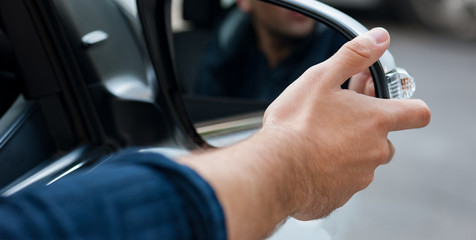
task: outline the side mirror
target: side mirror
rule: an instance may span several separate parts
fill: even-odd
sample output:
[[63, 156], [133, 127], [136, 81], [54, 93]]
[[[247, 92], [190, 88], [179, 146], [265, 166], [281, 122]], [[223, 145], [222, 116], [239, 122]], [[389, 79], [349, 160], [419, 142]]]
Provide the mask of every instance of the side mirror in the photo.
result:
[[[354, 38], [368, 31], [368, 29], [354, 19], [342, 12], [323, 3], [313, 0], [263, 0], [295, 11], [301, 13], [325, 24], [340, 33], [349, 40]], [[369, 68], [374, 81], [376, 97], [397, 99], [408, 98], [412, 97], [416, 89], [414, 80], [405, 69], [397, 67], [391, 53], [387, 50], [381, 58], [374, 65]]]
[[[224, 21], [218, 23], [212, 28], [206, 28], [203, 23], [203, 16], [191, 27], [172, 32], [172, 39], [170, 33], [164, 35], [167, 40], [172, 41], [161, 47], [160, 40], [164, 44], [164, 40], [149, 39], [149, 45], [153, 44], [162, 49], [160, 57], [164, 62], [168, 46], [172, 52], [170, 58], [174, 65], [175, 77], [170, 77], [169, 63], [161, 63], [159, 76], [167, 74], [169, 79], [178, 80], [167, 83], [168, 93], [179, 111], [186, 110], [201, 137], [212, 135], [221, 135], [235, 131], [259, 127], [261, 123], [260, 117], [268, 104], [286, 87], [309, 67], [327, 59], [347, 41], [368, 31], [365, 27], [349, 16], [329, 6], [314, 0], [266, 0], [258, 1], [252, 0], [250, 8], [239, 4], [222, 12], [220, 19]], [[385, 98], [410, 98], [415, 90], [414, 80], [405, 70], [397, 67], [391, 54], [387, 51], [382, 58], [368, 69], [372, 78], [376, 97]], [[297, 19], [295, 26], [290, 28], [294, 33], [290, 35], [274, 30], [267, 31], [268, 39], [258, 38], [259, 32], [255, 20], [260, 19], [272, 24], [270, 11], [266, 10], [259, 17], [251, 15], [256, 14], [254, 7], [267, 5], [293, 13]], [[275, 62], [263, 49], [278, 43], [278, 50], [285, 49], [284, 44], [295, 43], [297, 44]], [[317, 43], [308, 33], [298, 37], [300, 28], [311, 29], [310, 34], [323, 41]], [[271, 85], [265, 80], [274, 78], [272, 74], [289, 76], [283, 80], [279, 77]], [[201, 0], [204, 4], [188, 4], [194, 6], [207, 8], [209, 1]], [[246, 35], [245, 31], [256, 31], [252, 37], [244, 37], [244, 42], [239, 40]], [[298, 48], [301, 52], [299, 57], [289, 60]], [[162, 10], [165, 15], [161, 17], [166, 24], [169, 10]], [[284, 69], [278, 66], [286, 61], [291, 64]], [[205, 71], [209, 62], [217, 65]], [[170, 31], [169, 26], [162, 25], [162, 30]], [[295, 21], [284, 21], [280, 25], [285, 25]], [[314, 51], [314, 46], [319, 46], [320, 52]], [[244, 73], [248, 73], [256, 77], [247, 77]], [[305, 23], [312, 18], [312, 24]], [[183, 8], [183, 12], [191, 12]], [[308, 64], [304, 68], [303, 61]], [[200, 8], [194, 11], [200, 13]], [[218, 14], [208, 14], [213, 17]], [[209, 52], [214, 49], [219, 52]], [[239, 57], [232, 54], [241, 54]], [[246, 42], [250, 45], [243, 46]]]

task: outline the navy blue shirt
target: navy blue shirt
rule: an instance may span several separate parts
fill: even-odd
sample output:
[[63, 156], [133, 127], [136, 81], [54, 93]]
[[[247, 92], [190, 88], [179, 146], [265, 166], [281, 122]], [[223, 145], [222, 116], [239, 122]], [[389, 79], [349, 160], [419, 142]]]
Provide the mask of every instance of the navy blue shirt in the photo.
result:
[[161, 239], [165, 240], [198, 239], [208, 240], [217, 239], [226, 239], [226, 232], [224, 214], [212, 188], [198, 175], [190, 169], [155, 153], [129, 150], [118, 154], [91, 170], [78, 172], [48, 186], [37, 185], [24, 190], [12, 196], [0, 199], [0, 239]]

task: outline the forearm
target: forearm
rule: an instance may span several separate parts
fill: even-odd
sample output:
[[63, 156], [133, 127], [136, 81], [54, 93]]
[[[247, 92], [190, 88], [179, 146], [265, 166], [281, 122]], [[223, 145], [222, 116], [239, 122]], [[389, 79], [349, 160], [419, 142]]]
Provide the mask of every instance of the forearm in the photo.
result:
[[291, 169], [282, 161], [287, 161], [288, 156], [293, 152], [289, 145], [286, 151], [279, 137], [273, 137], [269, 134], [260, 131], [248, 140], [228, 148], [215, 150], [200, 154], [192, 155], [184, 158], [180, 161], [195, 170], [210, 183], [215, 190], [218, 198], [224, 209], [226, 218], [229, 239], [262, 239], [272, 232], [279, 223], [293, 212], [291, 199], [293, 187]]

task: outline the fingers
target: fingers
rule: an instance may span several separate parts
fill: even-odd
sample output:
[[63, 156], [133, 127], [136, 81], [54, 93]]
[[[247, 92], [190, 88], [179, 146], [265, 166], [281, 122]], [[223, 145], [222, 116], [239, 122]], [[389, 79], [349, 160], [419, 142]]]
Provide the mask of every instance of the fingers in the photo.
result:
[[365, 95], [375, 97], [375, 90], [373, 80], [370, 73], [369, 69], [367, 69], [362, 72], [358, 74], [353, 76], [349, 82], [348, 89]]
[[370, 77], [370, 73], [363, 72], [353, 76], [350, 80], [348, 85], [348, 89], [354, 91], [358, 93], [364, 93], [366, 87], [366, 83], [369, 77]]
[[396, 131], [408, 129], [420, 128], [424, 127], [429, 124], [431, 117], [431, 113], [429, 108], [423, 101], [419, 100], [392, 100], [374, 99], [379, 101], [379, 105], [384, 108], [389, 117], [388, 128], [389, 131]]
[[387, 31], [382, 28], [375, 28], [370, 31], [348, 42], [332, 57], [322, 64], [330, 76], [335, 76], [332, 78], [328, 78], [323, 81], [329, 81], [322, 84], [327, 84], [332, 87], [338, 87], [343, 84], [346, 79], [363, 71], [377, 61], [381, 57], [388, 47], [390, 42], [390, 37]]
[[373, 79], [369, 79], [366, 84], [363, 94], [367, 95], [368, 96], [375, 97], [375, 88], [374, 84]]

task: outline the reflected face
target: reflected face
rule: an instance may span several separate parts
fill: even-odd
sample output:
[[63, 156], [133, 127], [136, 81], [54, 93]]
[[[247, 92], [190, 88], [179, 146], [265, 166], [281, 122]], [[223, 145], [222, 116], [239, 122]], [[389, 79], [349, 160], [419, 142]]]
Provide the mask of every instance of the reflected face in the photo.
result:
[[302, 38], [307, 36], [312, 32], [315, 25], [315, 21], [303, 15], [287, 9], [256, 0], [237, 0], [237, 4], [244, 12], [249, 13], [253, 16], [256, 25], [272, 34], [289, 38]]

